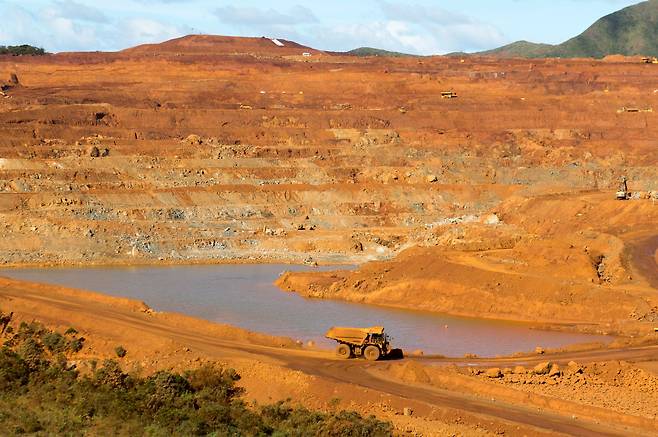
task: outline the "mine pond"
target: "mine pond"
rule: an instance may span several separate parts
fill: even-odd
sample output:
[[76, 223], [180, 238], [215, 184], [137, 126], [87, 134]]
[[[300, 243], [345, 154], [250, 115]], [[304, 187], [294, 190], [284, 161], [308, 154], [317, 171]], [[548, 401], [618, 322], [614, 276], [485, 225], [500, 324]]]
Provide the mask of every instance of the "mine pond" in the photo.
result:
[[426, 354], [440, 354], [453, 357], [475, 354], [479, 356], [493, 356], [533, 350], [538, 346], [550, 348], [579, 343], [609, 342], [611, 337], [531, 329], [528, 325], [506, 322], [456, 317], [433, 313], [329, 300], [310, 299], [279, 290], [273, 283], [284, 270], [304, 270], [310, 267], [270, 264], [242, 264], [191, 266], [31, 269], [1, 270], [0, 275], [31, 281], [84, 289], [143, 301], [156, 311], [175, 312], [219, 323], [225, 323], [251, 330], [281, 336], [286, 336], [306, 342], [315, 341], [321, 347], [333, 347], [333, 343], [323, 338], [324, 333], [330, 326], [370, 326], [383, 325], [393, 338], [394, 345], [407, 351], [422, 350]]

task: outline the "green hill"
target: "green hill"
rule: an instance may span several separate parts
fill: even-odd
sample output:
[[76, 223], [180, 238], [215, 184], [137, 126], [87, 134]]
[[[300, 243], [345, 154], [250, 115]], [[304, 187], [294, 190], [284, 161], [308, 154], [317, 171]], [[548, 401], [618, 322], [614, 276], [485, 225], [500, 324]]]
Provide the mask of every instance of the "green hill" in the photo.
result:
[[392, 57], [411, 57], [415, 55], [403, 53], [368, 47], [360, 47], [344, 53], [344, 54], [349, 55], [363, 57], [369, 56]]
[[549, 44], [540, 44], [527, 41], [518, 41], [493, 50], [478, 53], [478, 54], [489, 55], [494, 55], [504, 57], [542, 57], [551, 49], [556, 47]]
[[15, 56], [32, 55], [45, 55], [46, 53], [44, 49], [28, 45], [10, 46], [4, 46], [0, 45], [0, 55], [11, 55]]
[[623, 9], [602, 18], [597, 21], [583, 33], [559, 45], [540, 44], [524, 41], [517, 42], [493, 50], [477, 53], [485, 55], [524, 57], [559, 57], [563, 58], [586, 57], [601, 58], [612, 54], [658, 56], [658, 0], [650, 0]]

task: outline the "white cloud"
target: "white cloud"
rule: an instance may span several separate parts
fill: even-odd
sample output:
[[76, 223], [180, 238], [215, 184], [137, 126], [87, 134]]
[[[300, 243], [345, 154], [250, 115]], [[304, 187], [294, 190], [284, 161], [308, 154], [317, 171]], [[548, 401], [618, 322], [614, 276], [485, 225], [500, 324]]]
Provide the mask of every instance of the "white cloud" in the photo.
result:
[[254, 26], [295, 25], [309, 23], [313, 23], [318, 21], [312, 11], [304, 6], [297, 5], [284, 12], [280, 12], [274, 9], [261, 9], [253, 7], [242, 7], [228, 6], [217, 8], [214, 13], [223, 22], [240, 26], [244, 25], [249, 26]]
[[[73, 50], [119, 50], [143, 42], [153, 42], [190, 33], [234, 34], [248, 36], [264, 35], [291, 39], [324, 50], [346, 50], [367, 45], [386, 49], [426, 54], [487, 49], [519, 39], [559, 42], [580, 32], [595, 19], [617, 7], [639, 2], [635, 0], [459, 0], [337, 0], [321, 3], [304, 0], [279, 0], [275, 3], [261, 0], [113, 0], [106, 2], [92, 0], [0, 0], [0, 44], [27, 43], [42, 46], [50, 51]], [[506, 37], [492, 22], [509, 32]]]
[[65, 0], [63, 1], [57, 1], [54, 3], [54, 7], [62, 17], [77, 20], [81, 20], [99, 23], [104, 23], [108, 21], [107, 16], [99, 9], [71, 0]]
[[414, 4], [383, 1], [378, 3], [380, 10], [374, 9], [371, 17], [361, 22], [337, 23], [332, 25], [320, 22], [309, 8], [297, 6], [285, 12], [278, 12], [272, 9], [259, 9], [251, 7], [239, 7], [229, 6], [217, 9], [216, 14], [220, 21], [242, 30], [243, 34], [275, 36], [292, 40], [321, 49], [336, 50], [348, 50], [362, 46], [368, 46], [417, 54], [436, 54], [464, 50], [481, 50], [508, 43], [503, 34], [493, 26], [465, 15], [440, 8]]
[[[212, 9], [211, 3], [198, 1], [193, 11], [186, 7], [181, 0], [158, 0], [163, 2], [181, 1], [177, 6], [157, 6], [157, 0], [118, 0], [110, 6], [101, 8], [99, 4], [85, 0], [43, 0], [44, 7], [39, 8], [24, 6], [16, 0], [0, 0], [0, 16], [4, 17], [0, 30], [1, 44], [29, 43], [43, 47], [50, 51], [77, 50], [117, 50], [143, 43], [153, 43], [199, 31], [179, 22], [193, 22], [204, 30], [222, 34], [238, 34], [248, 36], [264, 35], [289, 39], [321, 49], [334, 50], [348, 50], [361, 46], [368, 46], [420, 54], [436, 54], [462, 50], [480, 50], [508, 43], [500, 31], [492, 25], [467, 15], [442, 8], [393, 0], [379, 1], [373, 4], [372, 12], [364, 18], [351, 17], [350, 21], [337, 21], [308, 7], [293, 4], [288, 7], [269, 7], [235, 6], [230, 4]], [[185, 8], [186, 13], [181, 15], [181, 8]], [[350, 9], [345, 7], [345, 14], [350, 13]]]
[[68, 0], [54, 2], [36, 12], [32, 12], [25, 8], [14, 3], [0, 3], [0, 14], [3, 18], [3, 25], [0, 29], [0, 44], [21, 44], [25, 43], [43, 47], [48, 51], [103, 50], [117, 50], [143, 43], [159, 42], [193, 32], [189, 27], [173, 25], [148, 18], [110, 19], [102, 11]]
[[382, 12], [387, 19], [393, 19], [407, 22], [418, 23], [431, 23], [437, 25], [450, 25], [455, 23], [474, 22], [473, 19], [463, 14], [454, 12], [438, 7], [427, 7], [421, 4], [405, 3], [399, 3], [387, 1], [382, 1], [380, 5]]
[[53, 8], [45, 8], [38, 16], [34, 17], [35, 22], [35, 26], [40, 26], [41, 31], [47, 33], [49, 44], [58, 47], [70, 47], [79, 50], [83, 50], [90, 45], [98, 42], [98, 37], [96, 33], [96, 26], [89, 25], [85, 23], [80, 23], [73, 19], [62, 16], [60, 10]]
[[394, 38], [417, 53], [424, 54], [479, 50], [489, 48], [493, 45], [500, 45], [506, 42], [504, 34], [494, 26], [490, 24], [464, 14], [437, 7], [428, 7], [423, 5], [410, 3], [396, 3], [384, 0], [381, 4], [382, 12], [389, 22], [399, 23], [397, 27], [402, 28], [402, 32], [390, 32]]
[[126, 21], [120, 24], [119, 32], [125, 42], [124, 47], [145, 43], [160, 42], [177, 37], [190, 32], [179, 27], [144, 18], [134, 18]]
[[3, 18], [3, 26], [0, 27], [0, 38], [4, 44], [15, 44], [21, 42], [38, 45], [43, 43], [43, 34], [41, 29], [35, 26], [36, 21], [34, 16], [28, 10], [13, 4], [0, 5], [0, 14]]
[[[306, 33], [299, 36], [301, 42], [319, 48], [329, 47], [334, 50], [346, 51], [361, 46], [366, 46], [421, 55], [440, 54], [458, 51], [476, 51], [504, 44], [506, 40], [497, 29], [463, 24], [450, 26], [420, 26], [416, 24], [397, 20], [389, 20], [358, 24], [341, 25], [330, 27], [321, 27], [314, 29], [312, 33]], [[276, 34], [282, 37], [288, 37], [288, 35]]]

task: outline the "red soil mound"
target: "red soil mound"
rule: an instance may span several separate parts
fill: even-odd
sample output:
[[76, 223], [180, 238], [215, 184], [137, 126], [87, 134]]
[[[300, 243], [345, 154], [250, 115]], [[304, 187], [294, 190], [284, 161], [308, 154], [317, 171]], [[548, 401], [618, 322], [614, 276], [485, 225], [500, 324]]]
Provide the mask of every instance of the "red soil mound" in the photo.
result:
[[150, 44], [142, 45], [122, 51], [123, 54], [140, 55], [193, 55], [248, 54], [266, 56], [300, 56], [304, 53], [309, 53], [315, 55], [324, 53], [292, 41], [263, 37], [241, 37], [206, 35], [189, 35], [184, 37], [174, 39], [158, 44]]

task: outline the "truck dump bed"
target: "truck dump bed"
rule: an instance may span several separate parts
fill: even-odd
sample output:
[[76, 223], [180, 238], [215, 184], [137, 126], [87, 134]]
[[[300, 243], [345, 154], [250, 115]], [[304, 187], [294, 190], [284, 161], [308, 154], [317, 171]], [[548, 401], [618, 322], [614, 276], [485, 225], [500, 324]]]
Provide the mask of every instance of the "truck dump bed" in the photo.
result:
[[382, 335], [384, 331], [384, 327], [357, 328], [341, 327], [332, 327], [325, 335], [326, 338], [355, 345], [363, 345], [368, 336], [372, 334], [377, 335]]

